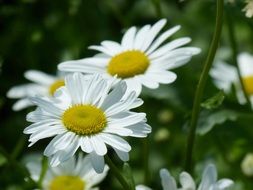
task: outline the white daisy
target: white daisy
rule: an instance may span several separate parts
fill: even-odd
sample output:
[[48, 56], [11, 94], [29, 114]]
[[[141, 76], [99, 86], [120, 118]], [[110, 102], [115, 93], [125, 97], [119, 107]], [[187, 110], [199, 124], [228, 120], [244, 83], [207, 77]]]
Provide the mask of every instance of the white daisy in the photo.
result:
[[[178, 189], [176, 181], [171, 175], [168, 170], [164, 169], [161, 169], [160, 172], [161, 181], [163, 189], [164, 190], [224, 190], [232, 186], [233, 185], [233, 181], [229, 179], [222, 179], [218, 181], [217, 180], [217, 173], [215, 165], [209, 164], [205, 169], [202, 175], [202, 179], [197, 189], [197, 186], [190, 174], [186, 173], [188, 172], [183, 172], [180, 174], [179, 181], [181, 185], [180, 189], [179, 187]], [[136, 190], [150, 190], [150, 188], [143, 186], [138, 186], [137, 185]]]
[[40, 71], [34, 70], [29, 70], [24, 73], [24, 77], [32, 82], [32, 83], [16, 86], [11, 88], [7, 93], [7, 97], [11, 98], [20, 99], [13, 106], [13, 110], [18, 111], [33, 105], [33, 104], [29, 99], [29, 97], [33, 97], [37, 95], [40, 96], [52, 96], [56, 90], [60, 87], [64, 85], [64, 83], [63, 76], [59, 75], [60, 76], [55, 76], [49, 75]]
[[181, 66], [190, 61], [193, 55], [200, 53], [200, 48], [188, 47], [180, 47], [192, 41], [187, 37], [180, 38], [169, 42], [165, 42], [169, 37], [180, 29], [180, 26], [174, 27], [158, 35], [166, 23], [166, 19], [162, 19], [152, 26], [146, 25], [137, 31], [136, 27], [132, 27], [128, 29], [122, 39], [121, 44], [113, 41], [103, 41], [100, 46], [91, 46], [88, 48], [102, 52], [94, 57], [71, 61], [67, 61], [62, 63], [58, 66], [59, 70], [73, 72], [81, 72], [90, 74], [93, 73], [101, 73], [105, 78], [116, 76], [120, 80], [125, 80], [129, 91], [135, 90], [137, 95], [139, 95], [142, 89], [142, 85], [152, 89], [158, 88], [159, 84], [169, 84], [176, 80], [176, 74], [168, 70]]
[[250, 18], [253, 17], [253, 0], [246, 0], [245, 3], [246, 1], [246, 5], [243, 10], [243, 11], [247, 13], [246, 14], [245, 13], [246, 17]]
[[[93, 168], [88, 157], [84, 157], [80, 154], [76, 159], [76, 157], [72, 157], [67, 161], [56, 167], [52, 167], [49, 165], [46, 173], [42, 183], [42, 190], [97, 190], [100, 188], [94, 188], [94, 186], [101, 182], [106, 176], [109, 168], [106, 166], [103, 173], [99, 174], [96, 173]], [[42, 158], [39, 154], [34, 154], [26, 158], [26, 166], [30, 173], [33, 180], [38, 181], [41, 171], [41, 162]]]
[[241, 164], [241, 167], [242, 171], [246, 176], [251, 177], [253, 176], [253, 153], [247, 153], [244, 158]]
[[[214, 84], [219, 88], [224, 90], [227, 94], [231, 92], [232, 88], [233, 84], [236, 90], [236, 95], [238, 100], [240, 104], [244, 104], [246, 103], [246, 99], [244, 95], [237, 71], [235, 67], [224, 62], [218, 61], [211, 70], [210, 73], [211, 76], [214, 80]], [[252, 108], [253, 110], [253, 56], [247, 53], [240, 53], [238, 57], [239, 70], [241, 74], [245, 90], [248, 95], [251, 102]]]
[[[127, 153], [131, 150], [131, 146], [120, 136], [146, 137], [151, 131], [151, 127], [146, 124], [146, 114], [133, 112], [129, 110], [140, 106], [143, 102], [141, 99], [137, 98], [136, 93], [132, 92], [126, 95], [126, 84], [122, 81], [116, 84], [112, 91], [111, 89], [115, 81], [103, 79], [100, 75], [94, 75], [88, 78], [78, 72], [65, 78], [65, 86], [57, 90], [53, 98], [42, 98], [38, 97], [32, 98], [33, 103], [39, 107], [35, 110], [27, 115], [27, 120], [34, 123], [24, 130], [24, 134], [31, 134], [30, 139], [30, 146], [37, 142], [38, 140], [54, 136], [53, 140], [49, 143], [44, 152], [45, 155], [51, 158], [50, 162], [52, 166], [56, 166], [61, 162], [68, 160], [76, 152], [79, 147], [90, 156], [94, 169], [98, 172], [102, 172], [104, 165], [104, 156], [107, 152], [107, 148], [106, 144], [110, 146], [114, 149], [122, 161], [127, 161], [129, 157]], [[122, 99], [123, 95], [126, 98]]]

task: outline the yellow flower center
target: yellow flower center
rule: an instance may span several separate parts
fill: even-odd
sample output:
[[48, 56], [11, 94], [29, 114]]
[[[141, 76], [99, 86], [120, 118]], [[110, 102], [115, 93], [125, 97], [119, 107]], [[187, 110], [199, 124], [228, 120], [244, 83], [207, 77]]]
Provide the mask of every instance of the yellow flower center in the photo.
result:
[[248, 95], [253, 95], [253, 76], [248, 76], [243, 78], [243, 83], [246, 91]]
[[108, 66], [107, 70], [110, 75], [116, 75], [120, 78], [129, 78], [134, 76], [137, 75], [145, 73], [150, 63], [148, 58], [145, 54], [140, 51], [136, 50], [130, 50], [132, 51], [127, 51], [114, 56], [110, 61]]
[[73, 132], [79, 135], [91, 135], [96, 134], [102, 131], [106, 126], [107, 122], [106, 117], [103, 111], [94, 106], [90, 105], [74, 105], [68, 109], [63, 113], [62, 120], [64, 125], [68, 130]]
[[58, 176], [54, 178], [50, 184], [49, 189], [50, 190], [84, 190], [85, 186], [85, 182], [78, 176]]
[[49, 88], [49, 93], [52, 97], [53, 96], [56, 90], [61, 87], [65, 85], [64, 80], [57, 80], [52, 84], [51, 85]]

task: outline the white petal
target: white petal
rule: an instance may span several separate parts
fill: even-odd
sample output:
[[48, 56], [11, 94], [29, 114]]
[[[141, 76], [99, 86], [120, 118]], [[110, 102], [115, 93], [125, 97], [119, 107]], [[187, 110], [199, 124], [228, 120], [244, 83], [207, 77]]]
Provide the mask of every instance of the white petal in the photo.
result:
[[128, 152], [121, 151], [114, 147], [115, 148], [113, 148], [118, 156], [123, 162], [127, 162], [129, 160], [129, 156]]
[[37, 97], [32, 98], [34, 97], [30, 98], [31, 101], [38, 106], [47, 112], [55, 116], [58, 116], [60, 119], [60, 117], [63, 112], [64, 111], [54, 105], [52, 101], [41, 98]]
[[29, 70], [24, 73], [25, 78], [36, 83], [44, 85], [49, 85], [53, 83], [56, 79], [57, 78], [52, 76], [37, 70]]
[[89, 155], [90, 160], [94, 169], [97, 173], [102, 173], [104, 170], [105, 165], [104, 161], [104, 157], [102, 156], [97, 155], [95, 152], [91, 152]]
[[185, 38], [181, 38], [174, 40], [167, 44], [163, 46], [162, 46], [155, 51], [151, 54], [148, 56], [152, 59], [158, 58], [159, 57], [165, 54], [174, 49], [184, 45], [190, 42], [191, 40], [190, 38], [186, 37]]
[[152, 190], [152, 189], [143, 185], [137, 185], [135, 190]]
[[29, 99], [25, 98], [26, 99], [21, 99], [14, 103], [13, 107], [11, 108], [15, 111], [19, 111], [26, 108], [31, 106], [34, 105]]
[[90, 142], [93, 148], [94, 152], [97, 152], [95, 153], [99, 156], [103, 156], [107, 153], [107, 149], [104, 142], [103, 143], [103, 138], [99, 136], [101, 135], [98, 135], [94, 136], [96, 135], [92, 136], [90, 139]]
[[146, 25], [140, 29], [137, 33], [134, 41], [134, 49], [138, 49], [137, 50], [141, 49], [142, 46], [145, 41], [145, 40], [149, 33], [148, 31], [149, 31], [151, 26], [150, 25]]
[[182, 172], [180, 175], [180, 182], [183, 188], [184, 189], [195, 190], [196, 188], [195, 182], [194, 181], [190, 175], [186, 172]]
[[123, 127], [133, 125], [140, 122], [146, 121], [146, 114], [144, 113], [134, 113], [130, 115], [123, 118], [117, 119], [110, 119], [110, 121], [108, 123], [109, 126], [114, 127], [120, 126]]
[[62, 71], [73, 72], [79, 72], [92, 74], [95, 73], [104, 73], [105, 71], [105, 66], [109, 63], [109, 59], [107, 58], [102, 58], [95, 57], [91, 58], [87, 58], [79, 60], [73, 61], [69, 61], [63, 62], [58, 65], [58, 69]]
[[243, 77], [248, 76], [253, 76], [253, 56], [248, 53], [243, 53], [239, 54], [238, 58], [239, 68], [240, 72]]
[[135, 92], [131, 92], [133, 93], [128, 94], [126, 98], [121, 100], [117, 103], [116, 103], [110, 107], [106, 110], [105, 111], [106, 116], [109, 117], [113, 115], [117, 114], [124, 111], [128, 111], [132, 105], [133, 104], [135, 104], [136, 96]]
[[89, 46], [88, 49], [96, 50], [101, 52], [105, 54], [110, 56], [114, 56], [114, 53], [109, 50], [106, 48], [102, 46], [98, 46], [92, 45], [94, 46]]
[[134, 41], [136, 32], [136, 27], [131, 27], [131, 28], [127, 30], [127, 31], [124, 35], [122, 39], [122, 40], [121, 44], [124, 50], [129, 50], [133, 49], [134, 45]]
[[[154, 71], [155, 72], [150, 71], [145, 78], [147, 78], [149, 80], [155, 81], [159, 83], [165, 84], [169, 84], [175, 81], [177, 77], [178, 76], [174, 73], [170, 71], [156, 71], [158, 72]], [[146, 86], [150, 88], [149, 86], [144, 84]]]
[[210, 165], [207, 165], [202, 175], [202, 180], [199, 186], [198, 190], [207, 190], [210, 186], [216, 182], [217, 178], [217, 172], [215, 166], [212, 164], [208, 164]]
[[167, 21], [165, 20], [167, 19], [162, 19], [160, 20], [152, 26], [141, 48], [142, 51], [146, 51], [155, 38], [156, 36], [161, 30], [165, 25]]
[[100, 43], [102, 44], [101, 45], [108, 49], [109, 50], [114, 54], [112, 55], [115, 55], [122, 51], [122, 48], [120, 44], [116, 42], [112, 41], [104, 41]]
[[141, 122], [143, 123], [140, 123], [126, 127], [132, 131], [132, 134], [128, 135], [130, 136], [140, 138], [146, 137], [149, 132], [150, 134], [152, 130], [151, 128], [148, 124]]
[[131, 146], [129, 145], [127, 141], [126, 141], [122, 138], [115, 135], [114, 135], [103, 133], [101, 136], [101, 140], [102, 138], [104, 142], [109, 145], [118, 149], [119, 150], [126, 152], [129, 152], [131, 150]]
[[148, 56], [151, 53], [157, 48], [168, 38], [180, 29], [180, 26], [176, 26], [168, 30], [159, 36], [153, 43], [146, 53]]
[[160, 175], [162, 183], [163, 190], [177, 190], [177, 187], [175, 179], [174, 179], [166, 169], [161, 169], [160, 171]]
[[74, 138], [74, 134], [67, 132], [64, 133], [56, 136], [55, 136], [47, 146], [45, 150], [44, 151], [44, 155], [48, 156], [48, 157], [54, 154], [58, 151], [60, 150], [64, 150], [67, 146], [69, 146], [70, 142], [71, 144]]
[[19, 85], [11, 88], [7, 93], [7, 97], [10, 98], [24, 98], [33, 96], [38, 95], [46, 95], [48, 90], [47, 87], [36, 84], [25, 84], [23, 85]]
[[138, 79], [140, 83], [148, 88], [155, 89], [159, 87], [159, 83], [154, 80], [153, 79], [148, 77], [145, 75], [140, 75], [139, 74]]
[[81, 143], [80, 141], [80, 145], [82, 150], [83, 151], [87, 153], [91, 153], [93, 150], [93, 149], [90, 139], [92, 137], [82, 136], [80, 138]]
[[222, 190], [226, 188], [231, 187], [234, 183], [232, 180], [228, 179], [222, 179], [217, 182], [218, 187]]
[[101, 106], [102, 109], [105, 110], [111, 106], [112, 105], [121, 100], [126, 91], [126, 83], [122, 81], [123, 82], [119, 82], [108, 95], [105, 99]]
[[125, 93], [126, 95], [132, 92], [133, 90], [136, 94], [136, 96], [139, 96], [140, 95], [142, 90], [142, 86], [137, 77], [137, 76], [131, 79], [126, 79], [125, 81], [127, 85], [127, 92]]

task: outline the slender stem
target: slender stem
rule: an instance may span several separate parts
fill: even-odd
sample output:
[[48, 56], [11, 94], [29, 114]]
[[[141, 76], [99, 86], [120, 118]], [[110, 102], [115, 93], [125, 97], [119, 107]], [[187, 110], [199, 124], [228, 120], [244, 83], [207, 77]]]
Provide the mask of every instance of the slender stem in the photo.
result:
[[41, 189], [42, 187], [43, 180], [47, 171], [48, 167], [48, 160], [46, 156], [43, 156], [41, 163], [41, 169], [40, 176], [38, 181], [38, 185]]
[[227, 15], [226, 13], [227, 19], [228, 32], [230, 43], [231, 43], [232, 55], [232, 59], [233, 63], [236, 67], [239, 78], [240, 83], [243, 91], [243, 93], [246, 99], [247, 105], [249, 108], [250, 110], [251, 108], [251, 103], [248, 95], [245, 88], [240, 70], [239, 69], [239, 65], [237, 59], [238, 52], [236, 39], [235, 30], [233, 19], [227, 10]]
[[143, 157], [144, 171], [145, 172], [144, 175], [144, 184], [148, 185], [149, 183], [150, 176], [149, 163], [149, 143], [148, 138], [147, 136], [144, 140], [143, 138], [143, 155], [144, 153]]
[[17, 169], [19, 171], [27, 178], [29, 183], [31, 183], [34, 187], [36, 184], [36, 183], [31, 177], [29, 171], [18, 162], [9, 155], [8, 152], [6, 152], [4, 148], [0, 146], [0, 153], [2, 153], [8, 161], [10, 165]]
[[16, 159], [19, 155], [23, 149], [26, 143], [26, 135], [25, 137], [22, 133], [18, 140], [16, 144], [14, 149], [11, 154], [12, 159]]
[[131, 189], [125, 178], [121, 173], [119, 170], [115, 165], [108, 155], [105, 155], [105, 159], [107, 164], [108, 164], [110, 169], [118, 180], [122, 186], [125, 190], [131, 190]]
[[221, 35], [222, 28], [223, 14], [224, 0], [217, 0], [217, 4], [216, 21], [215, 29], [212, 41], [209, 50], [204, 66], [203, 70], [201, 74], [200, 79], [197, 86], [196, 93], [194, 100], [193, 108], [191, 117], [190, 126], [190, 130], [188, 136], [186, 153], [185, 168], [186, 171], [191, 172], [192, 168], [193, 168], [192, 159], [193, 152], [195, 140], [196, 130], [199, 115], [202, 98], [204, 91], [204, 87], [205, 87], [208, 76], [209, 71], [212, 65], [219, 43]]

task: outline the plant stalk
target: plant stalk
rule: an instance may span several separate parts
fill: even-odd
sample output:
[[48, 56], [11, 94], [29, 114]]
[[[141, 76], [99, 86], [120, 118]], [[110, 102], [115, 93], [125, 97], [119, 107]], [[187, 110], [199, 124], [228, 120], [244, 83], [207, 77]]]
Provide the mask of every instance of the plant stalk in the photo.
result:
[[212, 65], [220, 40], [222, 30], [223, 14], [224, 4], [224, 0], [217, 0], [216, 21], [214, 33], [210, 47], [208, 53], [204, 66], [203, 70], [201, 74], [200, 79], [198, 83], [194, 100], [193, 107], [190, 124], [190, 130], [188, 135], [186, 152], [185, 169], [187, 172], [191, 173], [193, 166], [192, 160], [196, 133], [197, 124], [200, 110], [200, 105], [201, 103], [204, 90], [208, 76], [208, 74]]
[[123, 175], [121, 173], [117, 167], [115, 165], [108, 155], [105, 155], [105, 160], [109, 167], [112, 172], [117, 179], [125, 190], [132, 190], [130, 186]]

